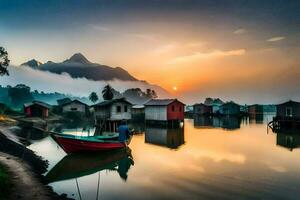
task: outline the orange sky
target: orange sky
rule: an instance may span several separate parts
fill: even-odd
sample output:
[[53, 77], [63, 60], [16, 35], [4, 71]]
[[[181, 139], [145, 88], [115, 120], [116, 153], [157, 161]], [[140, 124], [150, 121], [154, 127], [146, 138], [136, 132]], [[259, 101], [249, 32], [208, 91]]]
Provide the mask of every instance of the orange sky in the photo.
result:
[[[296, 12], [294, 3], [287, 4], [275, 3], [271, 8], [269, 4], [254, 2], [246, 6], [235, 1], [227, 1], [219, 5], [204, 1], [201, 4], [188, 0], [183, 2], [175, 0], [174, 5], [161, 2], [154, 5], [150, 2], [134, 1], [130, 4], [110, 5], [101, 5], [96, 1], [86, 5], [83, 1], [82, 9], [72, 4], [54, 4], [48, 7], [42, 3], [36, 5], [39, 9], [27, 5], [27, 10], [22, 6], [18, 7], [12, 6], [15, 10], [2, 11], [7, 23], [0, 23], [0, 35], [2, 39], [0, 45], [6, 47], [9, 53], [13, 64], [20, 64], [33, 58], [43, 62], [51, 61], [60, 62], [78, 52], [83, 53], [90, 61], [115, 67], [120, 66], [139, 79], [144, 80], [163, 87], [178, 97], [194, 101], [202, 100], [207, 96], [218, 96], [228, 100], [242, 96], [249, 98], [265, 96], [264, 101], [268, 98], [278, 97], [278, 102], [286, 98], [300, 97], [293, 95], [300, 93], [296, 85], [300, 85], [299, 54], [300, 47], [299, 36], [299, 27], [295, 20], [300, 14]], [[43, 17], [37, 18], [42, 10], [46, 13]], [[12, 14], [18, 10], [17, 17]], [[245, 98], [237, 100], [245, 101]]]

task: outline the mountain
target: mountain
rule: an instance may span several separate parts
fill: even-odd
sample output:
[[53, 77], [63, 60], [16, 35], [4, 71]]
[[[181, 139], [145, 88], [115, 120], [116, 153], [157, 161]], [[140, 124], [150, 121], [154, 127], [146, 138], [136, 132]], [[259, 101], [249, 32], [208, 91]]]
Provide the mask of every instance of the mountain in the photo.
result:
[[30, 67], [35, 69], [39, 67], [41, 64], [42, 66], [42, 63], [34, 59], [30, 60], [20, 65], [25, 66], [30, 66]]
[[125, 81], [139, 81], [125, 70], [119, 67], [115, 67], [115, 68], [108, 66], [90, 62], [85, 56], [80, 53], [76, 53], [68, 59], [62, 62], [57, 63], [50, 61], [46, 62], [48, 63], [42, 64], [35, 60], [31, 60], [21, 65], [26, 65], [30, 67], [44, 71], [47, 71], [58, 74], [67, 73], [74, 78], [84, 78], [97, 81], [107, 81], [117, 79]]

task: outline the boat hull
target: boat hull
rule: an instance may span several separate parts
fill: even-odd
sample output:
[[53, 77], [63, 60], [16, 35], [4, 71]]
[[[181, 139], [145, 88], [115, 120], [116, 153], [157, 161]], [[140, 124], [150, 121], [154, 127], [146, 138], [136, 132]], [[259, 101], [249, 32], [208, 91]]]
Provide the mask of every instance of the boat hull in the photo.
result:
[[58, 144], [62, 147], [65, 152], [69, 154], [69, 153], [88, 152], [94, 152], [105, 151], [114, 150], [124, 148], [128, 145], [124, 142], [112, 141], [92, 141], [84, 140], [73, 138], [69, 138], [59, 135], [54, 134], [52, 136]]

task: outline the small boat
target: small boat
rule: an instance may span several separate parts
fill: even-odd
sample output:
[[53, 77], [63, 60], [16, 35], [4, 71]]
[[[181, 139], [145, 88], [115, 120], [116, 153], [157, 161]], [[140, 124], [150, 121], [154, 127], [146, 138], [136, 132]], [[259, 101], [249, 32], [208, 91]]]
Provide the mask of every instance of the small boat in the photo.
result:
[[90, 152], [105, 151], [119, 149], [127, 147], [130, 143], [131, 139], [132, 135], [126, 142], [119, 142], [118, 139], [118, 134], [114, 134], [103, 136], [80, 136], [65, 134], [55, 133], [51, 133], [52, 138], [55, 140], [66, 153]]

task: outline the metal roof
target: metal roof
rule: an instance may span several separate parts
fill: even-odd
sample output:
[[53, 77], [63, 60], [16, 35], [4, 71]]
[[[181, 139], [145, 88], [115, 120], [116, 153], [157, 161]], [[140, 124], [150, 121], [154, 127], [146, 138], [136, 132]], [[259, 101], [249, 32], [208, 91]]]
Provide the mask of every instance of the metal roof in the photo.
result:
[[40, 101], [32, 101], [34, 102], [26, 103], [25, 102], [24, 107], [28, 107], [34, 105], [34, 104], [39, 105], [43, 107], [49, 108], [52, 106], [48, 104]]
[[141, 109], [145, 107], [144, 105], [135, 105], [131, 107], [134, 109]]
[[86, 106], [88, 105], [76, 99], [75, 100], [68, 102], [66, 102], [62, 104], [59, 105], [62, 106], [68, 105], [74, 102], [76, 102], [80, 104], [82, 104]]
[[93, 105], [93, 107], [98, 106], [102, 107], [107, 106], [109, 106], [113, 104], [113, 103], [120, 102], [124, 102], [128, 104], [132, 105], [131, 103], [124, 98], [118, 98], [120, 99], [106, 100], [97, 104]]
[[175, 101], [179, 101], [176, 99], [153, 99], [149, 101], [144, 105], [149, 106], [166, 106], [174, 102]]

